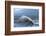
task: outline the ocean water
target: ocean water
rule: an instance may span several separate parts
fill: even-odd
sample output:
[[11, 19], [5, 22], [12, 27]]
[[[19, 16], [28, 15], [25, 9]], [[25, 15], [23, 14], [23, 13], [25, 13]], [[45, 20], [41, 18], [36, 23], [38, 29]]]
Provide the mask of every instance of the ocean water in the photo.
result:
[[[39, 9], [24, 9], [24, 8], [14, 8], [14, 27], [38, 27], [39, 26]], [[32, 25], [32, 23], [29, 23], [29, 22], [24, 22], [24, 23], [17, 23], [17, 20], [19, 20], [19, 18], [20, 18], [20, 20], [22, 21], [21, 19], [23, 19], [23, 18], [20, 18], [20, 17], [22, 17], [22, 16], [26, 16], [30, 18], [34, 21], [34, 24]], [[26, 18], [26, 17], [24, 19]]]
[[14, 23], [14, 27], [38, 27], [39, 26], [39, 22], [34, 20], [34, 24], [32, 26], [32, 24], [27, 22], [23, 23]]

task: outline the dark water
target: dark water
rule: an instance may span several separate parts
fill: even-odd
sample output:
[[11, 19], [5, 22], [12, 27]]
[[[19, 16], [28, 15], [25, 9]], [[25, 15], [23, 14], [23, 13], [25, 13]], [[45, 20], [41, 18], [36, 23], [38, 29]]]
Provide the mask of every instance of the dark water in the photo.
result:
[[38, 21], [35, 21], [33, 25], [32, 24], [27, 22], [28, 23], [14, 23], [14, 27], [38, 27], [39, 25]]
[[33, 26], [38, 27], [39, 25], [40, 24], [35, 24], [32, 26], [30, 25], [32, 24], [22, 23], [15, 23], [14, 26], [15, 27], [35, 27]]

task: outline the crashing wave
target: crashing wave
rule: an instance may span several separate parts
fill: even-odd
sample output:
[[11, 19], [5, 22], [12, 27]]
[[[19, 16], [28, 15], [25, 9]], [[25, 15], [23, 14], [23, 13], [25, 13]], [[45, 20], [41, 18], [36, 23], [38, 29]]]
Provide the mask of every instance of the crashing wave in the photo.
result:
[[33, 20], [30, 18], [26, 16], [22, 16], [17, 20], [15, 21], [18, 23], [25, 23], [34, 24]]

